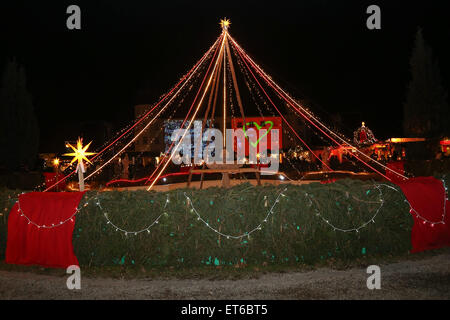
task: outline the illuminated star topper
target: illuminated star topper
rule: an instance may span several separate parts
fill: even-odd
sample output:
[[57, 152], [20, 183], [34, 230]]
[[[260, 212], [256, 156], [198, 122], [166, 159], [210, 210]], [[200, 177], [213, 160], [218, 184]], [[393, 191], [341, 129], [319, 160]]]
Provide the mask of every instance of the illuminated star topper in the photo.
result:
[[222, 28], [222, 29], [227, 30], [231, 23], [229, 19], [225, 18], [223, 19], [221, 19], [220, 24]]
[[97, 153], [90, 152], [86, 152], [92, 142], [92, 140], [90, 143], [83, 147], [82, 140], [82, 138], [78, 138], [77, 143], [77, 148], [76, 148], [70, 144], [68, 144], [69, 147], [73, 149], [74, 153], [67, 153], [62, 155], [67, 156], [71, 156], [75, 157], [71, 160], [70, 164], [71, 164], [76, 161], [78, 161], [78, 162], [77, 171], [79, 165], [84, 173], [84, 170], [83, 159], [92, 164], [92, 162], [85, 156], [93, 155]]

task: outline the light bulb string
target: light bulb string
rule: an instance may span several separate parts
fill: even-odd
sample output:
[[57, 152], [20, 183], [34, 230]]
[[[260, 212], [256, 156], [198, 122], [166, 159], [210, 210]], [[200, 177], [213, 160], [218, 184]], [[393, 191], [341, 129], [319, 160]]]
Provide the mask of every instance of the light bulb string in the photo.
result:
[[74, 217], [80, 212], [82, 208], [86, 207], [89, 203], [87, 202], [83, 204], [81, 208], [77, 207], [76, 207], [74, 212], [71, 216], [64, 220], [62, 220], [58, 223], [52, 223], [51, 225], [39, 224], [34, 221], [31, 219], [26, 215], [21, 207], [20, 202], [20, 197], [16, 202], [18, 206], [18, 214], [22, 217], [23, 217], [27, 220], [29, 224], [33, 225], [38, 228], [50, 229], [61, 226], [68, 222], [69, 221], [74, 222]]
[[[421, 215], [411, 204], [406, 198], [405, 198], [404, 202], [408, 204], [410, 208], [410, 213], [414, 215], [418, 218], [422, 220], [424, 224], [427, 223], [431, 224], [432, 227], [436, 224], [445, 224], [446, 212], [446, 203], [448, 200], [448, 189], [447, 187], [444, 179], [442, 179], [443, 188], [444, 188], [443, 210], [443, 212], [441, 216], [441, 220], [437, 221], [433, 221], [429, 220]], [[402, 193], [402, 191], [390, 185], [386, 184], [379, 184], [380, 186], [384, 186], [395, 191], [399, 193]]]
[[[359, 199], [353, 196], [351, 197], [356, 201], [368, 203], [381, 203], [373, 216], [361, 225], [357, 227], [346, 229], [335, 226], [320, 214], [319, 205], [312, 195], [305, 192], [305, 196], [309, 201], [309, 207], [314, 202], [316, 205], [315, 212], [326, 224], [330, 226], [336, 231], [349, 232], [353, 231], [357, 232], [362, 228], [366, 227], [369, 223], [374, 221], [384, 204], [383, 194], [380, 187], [385, 187], [400, 193], [398, 189], [388, 184], [380, 183], [373, 186], [379, 190], [379, 201], [370, 201]], [[195, 207], [190, 197], [185, 192], [183, 193], [192, 212], [196, 215], [198, 220], [205, 224], [208, 228], [220, 235], [230, 239], [239, 239], [248, 236], [258, 230], [261, 230], [263, 225], [272, 214], [275, 207], [279, 202], [281, 197], [287, 197], [284, 193], [289, 188], [284, 188], [277, 196], [269, 211], [267, 213], [263, 221], [251, 230], [239, 235], [232, 235], [223, 233], [213, 227], [206, 221], [202, 217]], [[88, 206], [89, 202], [84, 203], [80, 209], [77, 205], [73, 214], [68, 218], [57, 223], [52, 223], [51, 225], [39, 224], [28, 217], [24, 212], [20, 204], [20, 197], [16, 202], [18, 206], [18, 214], [26, 219], [28, 223], [39, 228], [49, 229], [64, 225], [69, 221], [73, 222], [74, 217], [80, 212], [82, 208]], [[150, 228], [159, 223], [162, 216], [167, 215], [166, 209], [170, 201], [168, 193], [165, 204], [163, 208], [163, 212], [148, 226], [137, 231], [128, 231], [114, 224], [109, 218], [106, 212], [103, 215], [106, 220], [108, 225], [110, 225], [118, 231], [125, 233], [125, 235], [132, 234], [136, 235], [143, 232], [150, 232]], [[411, 205], [407, 199], [403, 200], [410, 206], [410, 213], [422, 220], [424, 224], [428, 223], [432, 226], [439, 224], [445, 224], [446, 210], [446, 202], [448, 199], [444, 191], [444, 202], [442, 218], [440, 221], [432, 221], [425, 218], [415, 209]], [[98, 207], [103, 210], [97, 194], [95, 200]], [[442, 180], [444, 190], [448, 191], [444, 180]]]
[[[167, 193], [166, 198], [167, 196], [163, 209], [163, 213], [162, 213], [149, 225], [147, 227], [137, 231], [129, 231], [125, 230], [120, 227], [119, 227], [110, 220], [107, 214], [107, 212], [104, 212], [104, 216], [107, 221], [107, 224], [112, 226], [115, 230], [115, 231], [119, 231], [123, 232], [127, 237], [128, 234], [132, 234], [136, 235], [140, 233], [145, 232], [150, 233], [150, 229], [155, 225], [158, 224], [161, 217], [166, 214], [165, 210], [167, 206], [170, 201], [169, 199], [169, 195]], [[96, 200], [96, 204], [102, 211], [103, 209], [99, 199], [97, 196]]]
[[239, 235], [232, 235], [223, 233], [210, 225], [208, 222], [203, 219], [194, 206], [192, 201], [189, 196], [188, 197], [184, 191], [184, 196], [186, 197], [187, 201], [191, 208], [191, 212], [192, 212], [197, 216], [197, 220], [200, 221], [210, 229], [216, 233], [228, 239], [241, 239], [245, 237], [249, 237], [253, 233], [258, 230], [262, 230], [262, 225], [267, 222], [269, 217], [273, 214], [273, 211], [279, 200], [280, 197], [285, 196], [283, 192], [284, 192], [288, 189], [286, 188], [280, 192], [276, 198], [270, 209], [267, 213], [263, 221], [261, 222], [255, 227], [249, 231], [246, 232]]
[[375, 219], [379, 213], [384, 203], [383, 194], [379, 186], [374, 183], [374, 187], [378, 189], [379, 193], [379, 201], [367, 201], [355, 198], [356, 197], [352, 196], [353, 199], [360, 202], [371, 203], [378, 203], [381, 205], [377, 209], [374, 215], [368, 220], [357, 227], [345, 229], [343, 228], [337, 227], [334, 225], [327, 219], [322, 216], [318, 208], [319, 207], [317, 202], [312, 196], [305, 192], [305, 196], [310, 202], [309, 207], [314, 202], [316, 206], [315, 211], [317, 216], [324, 222], [328, 225], [333, 228], [334, 231], [349, 232], [354, 232], [358, 233], [360, 229], [365, 227], [372, 222], [375, 223]]

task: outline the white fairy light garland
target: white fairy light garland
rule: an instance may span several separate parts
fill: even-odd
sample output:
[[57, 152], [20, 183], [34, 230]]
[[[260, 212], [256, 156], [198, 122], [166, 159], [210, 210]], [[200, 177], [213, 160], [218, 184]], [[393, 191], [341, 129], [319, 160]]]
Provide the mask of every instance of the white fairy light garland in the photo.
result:
[[50, 225], [42, 225], [38, 224], [30, 219], [23, 211], [20, 205], [19, 198], [16, 202], [18, 206], [18, 210], [21, 217], [24, 217], [28, 222], [28, 224], [31, 224], [35, 226], [39, 229], [42, 228], [46, 229], [50, 229], [61, 226], [69, 221], [74, 222], [73, 218], [81, 211], [81, 209], [87, 206], [88, 202], [85, 203], [82, 207], [82, 208], [78, 208], [78, 205], [75, 209], [75, 212], [68, 218], [59, 222], [60, 223], [53, 223]]
[[[279, 193], [263, 221], [251, 230], [239, 235], [231, 235], [223, 233], [213, 227], [206, 221], [202, 217], [194, 206], [192, 200], [185, 192], [183, 193], [187, 200], [187, 204], [191, 207], [190, 211], [196, 215], [198, 220], [202, 222], [211, 230], [220, 235], [228, 239], [241, 239], [245, 237], [249, 237], [254, 232], [262, 229], [263, 224], [267, 222], [275, 207], [280, 200], [280, 197], [287, 197], [284, 193], [287, 189], [286, 187], [284, 190]], [[397, 192], [401, 192], [389, 184], [374, 184], [380, 193], [380, 201], [364, 201], [362, 202], [380, 203], [380, 205], [373, 216], [367, 221], [355, 228], [345, 229], [338, 227], [329, 222], [329, 220], [323, 217], [318, 209], [314, 209], [316, 216], [320, 217], [326, 224], [333, 228], [334, 231], [349, 232], [354, 232], [358, 233], [360, 229], [365, 227], [371, 223], [375, 223], [375, 218], [379, 213], [385, 201], [382, 198], [383, 194], [379, 186], [384, 186]], [[150, 233], [150, 229], [156, 224], [158, 224], [162, 216], [168, 214], [165, 210], [170, 202], [168, 193], [167, 196], [163, 211], [150, 225], [143, 229], [136, 231], [128, 231], [117, 226], [109, 219], [106, 211], [103, 215], [107, 221], [107, 224], [112, 226], [115, 230], [123, 233], [127, 236], [129, 234], [136, 235], [145, 232]], [[19, 214], [27, 220], [29, 224], [35, 225], [38, 229], [42, 228], [51, 229], [62, 225], [69, 221], [74, 222], [73, 218], [80, 212], [82, 208], [86, 207], [90, 202], [86, 202], [81, 208], [76, 207], [74, 213], [68, 218], [59, 222], [60, 223], [49, 225], [40, 225], [30, 219], [23, 211], [18, 200], [17, 201]], [[407, 199], [403, 200], [410, 206], [410, 212], [423, 221], [423, 224], [429, 224], [433, 227], [437, 224], [445, 224], [446, 210], [446, 201], [448, 201], [447, 193], [448, 189], [443, 179], [442, 181], [444, 189], [444, 204], [442, 218], [440, 221], [430, 221], [419, 214], [411, 205]], [[305, 196], [310, 201], [309, 208], [312, 204], [312, 200], [310, 195], [305, 191]], [[96, 204], [102, 211], [103, 209], [97, 196], [96, 199]], [[362, 200], [354, 198], [358, 201], [362, 201]]]
[[184, 191], [184, 195], [191, 207], [191, 212], [196, 214], [197, 216], [197, 220], [201, 221], [202, 222], [210, 229], [216, 233], [227, 238], [228, 239], [241, 239], [245, 237], [250, 237], [250, 235], [254, 232], [258, 230], [261, 230], [262, 228], [263, 223], [266, 223], [270, 215], [273, 214], [273, 210], [276, 205], [279, 201], [280, 196], [286, 197], [283, 193], [288, 189], [286, 188], [281, 192], [279, 193], [276, 199], [269, 210], [264, 219], [263, 222], [259, 223], [256, 227], [251, 230], [240, 235], [235, 236], [223, 233], [211, 226], [208, 222], [204, 220], [195, 208], [189, 196], [188, 197]]
[[[380, 188], [376, 185], [374, 185], [379, 191], [380, 193], [380, 200], [377, 202], [381, 204], [380, 205], [373, 216], [367, 221], [362, 224], [358, 227], [355, 228], [345, 229], [337, 227], [331, 223], [330, 223], [328, 219], [326, 219], [322, 216], [317, 208], [315, 208], [316, 216], [320, 217], [325, 223], [332, 227], [334, 231], [339, 231], [347, 233], [348, 232], [354, 232], [358, 233], [360, 229], [364, 228], [365, 227], [370, 223], [375, 223], [375, 219], [382, 207], [384, 203], [384, 201], [381, 197], [382, 197], [382, 193]], [[312, 205], [312, 201], [311, 196], [307, 193], [305, 193], [305, 197], [307, 197], [310, 202], [310, 206]], [[370, 201], [363, 201], [361, 202], [366, 202], [368, 203]], [[358, 199], [354, 200], [360, 201], [362, 201]]]
[[[132, 234], [136, 235], [140, 233], [145, 232], [150, 233], [150, 229], [156, 224], [158, 224], [161, 217], [166, 214], [165, 210], [167, 206], [170, 201], [169, 199], [169, 195], [167, 193], [166, 197], [167, 196], [165, 204], [163, 208], [163, 213], [162, 213], [149, 225], [145, 228], [137, 231], [128, 231], [121, 228], [114, 224], [108, 217], [107, 212], [104, 212], [104, 216], [107, 221], [107, 224], [113, 226], [114, 230], [124, 233], [126, 237], [128, 234]], [[103, 209], [98, 198], [96, 198], [96, 204], [102, 211]]]
[[[441, 224], [445, 225], [446, 209], [446, 203], [448, 200], [448, 188], [445, 183], [444, 179], [440, 180], [442, 181], [444, 189], [444, 197], [443, 212], [441, 216], [441, 220], [439, 221], [431, 221], [422, 216], [417, 210], [413, 208], [409, 201], [405, 198], [404, 202], [405, 202], [409, 205], [410, 209], [409, 211], [411, 214], [416, 216], [416, 218], [421, 219], [423, 224], [430, 224], [432, 228], [433, 227], [437, 224]], [[399, 190], [394, 187], [390, 185], [384, 184], [380, 184], [378, 185], [384, 186], [393, 190], [397, 192], [401, 192]]]

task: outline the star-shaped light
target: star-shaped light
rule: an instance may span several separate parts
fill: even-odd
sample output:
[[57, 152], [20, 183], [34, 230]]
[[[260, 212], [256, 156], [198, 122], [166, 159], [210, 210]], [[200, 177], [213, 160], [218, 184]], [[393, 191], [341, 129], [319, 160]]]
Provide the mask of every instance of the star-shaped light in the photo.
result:
[[90, 152], [86, 152], [92, 142], [92, 140], [90, 143], [83, 147], [82, 140], [81, 138], [78, 138], [77, 143], [77, 148], [76, 148], [70, 144], [68, 144], [69, 147], [73, 149], [74, 153], [67, 153], [63, 155], [66, 156], [72, 156], [74, 157], [70, 163], [71, 164], [76, 161], [80, 164], [84, 160], [92, 164], [92, 162], [85, 156], [93, 155], [97, 153]]
[[227, 30], [229, 26], [231, 23], [229, 19], [225, 18], [223, 19], [221, 19], [220, 24], [222, 28], [222, 29]]
[[59, 158], [55, 157], [57, 158], [54, 158], [52, 162], [55, 167], [57, 167], [58, 166], [60, 162]]

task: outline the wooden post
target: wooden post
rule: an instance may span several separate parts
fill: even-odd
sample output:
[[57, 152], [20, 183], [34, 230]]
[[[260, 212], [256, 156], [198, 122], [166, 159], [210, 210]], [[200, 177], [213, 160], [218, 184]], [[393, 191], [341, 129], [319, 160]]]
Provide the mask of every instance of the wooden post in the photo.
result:
[[254, 174], [256, 174], [257, 184], [259, 186], [261, 186], [260, 176], [260, 172], [258, 171]]
[[189, 172], [189, 173], [187, 184], [188, 189], [190, 186], [191, 181], [192, 177], [192, 171], [194, 167], [194, 164], [193, 164], [190, 169]]
[[[202, 189], [203, 185], [204, 173], [203, 171], [201, 174], [200, 182], [200, 186], [199, 189]], [[202, 169], [205, 169], [206, 165], [205, 166], [205, 161], [202, 166]]]
[[222, 175], [222, 187], [226, 188], [230, 187], [230, 182], [229, 173], [227, 172], [223, 172]]
[[85, 187], [84, 182], [84, 166], [82, 162], [80, 161], [78, 164], [77, 171], [78, 169], [79, 186], [79, 191], [84, 191]]

